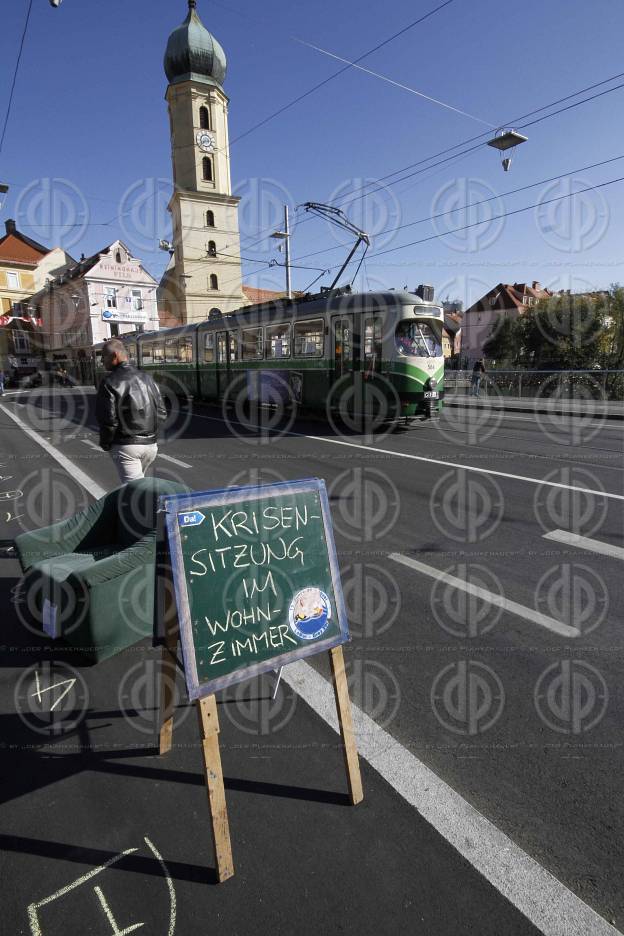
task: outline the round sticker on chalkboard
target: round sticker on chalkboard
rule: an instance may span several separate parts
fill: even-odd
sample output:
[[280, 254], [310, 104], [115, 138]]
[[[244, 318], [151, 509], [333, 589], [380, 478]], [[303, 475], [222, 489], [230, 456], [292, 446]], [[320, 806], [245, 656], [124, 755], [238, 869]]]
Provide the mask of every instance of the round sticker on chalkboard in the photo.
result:
[[329, 625], [331, 617], [331, 605], [328, 596], [317, 587], [308, 587], [296, 593], [289, 607], [289, 623], [292, 630], [299, 638], [306, 640], [312, 640], [322, 635]]

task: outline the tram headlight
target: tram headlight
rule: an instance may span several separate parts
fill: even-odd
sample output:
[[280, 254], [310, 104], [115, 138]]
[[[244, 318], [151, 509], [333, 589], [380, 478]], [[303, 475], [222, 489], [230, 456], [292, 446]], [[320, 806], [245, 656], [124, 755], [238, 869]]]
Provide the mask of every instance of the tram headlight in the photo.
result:
[[437, 385], [437, 381], [434, 377], [428, 379], [427, 385], [429, 389], [434, 390], [436, 389]]

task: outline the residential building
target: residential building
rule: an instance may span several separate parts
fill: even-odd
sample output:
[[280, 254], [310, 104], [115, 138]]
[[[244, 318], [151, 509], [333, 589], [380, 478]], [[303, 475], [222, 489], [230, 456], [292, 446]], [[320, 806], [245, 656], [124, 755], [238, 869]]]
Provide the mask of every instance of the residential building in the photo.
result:
[[464, 366], [470, 367], [475, 361], [484, 356], [483, 347], [498, 319], [517, 318], [526, 309], [536, 304], [539, 300], [551, 297], [554, 292], [543, 288], [537, 280], [531, 283], [498, 284], [465, 311], [462, 328], [461, 351]]
[[58, 361], [66, 359], [68, 349], [88, 347], [112, 337], [134, 331], [157, 330], [159, 325], [156, 297], [157, 282], [143, 266], [140, 260], [133, 257], [123, 242], [118, 240], [88, 258], [84, 257], [59, 276], [49, 280], [44, 288], [29, 299], [41, 320], [46, 352], [49, 359]]
[[442, 341], [443, 353], [445, 360], [453, 359], [459, 356], [461, 349], [461, 339], [463, 316], [463, 304], [460, 300], [443, 302], [443, 318]]
[[204, 26], [196, 12], [196, 0], [189, 0], [187, 18], [170, 35], [165, 52], [164, 69], [169, 83], [166, 94], [170, 122], [174, 191], [168, 207], [172, 215], [173, 249], [170, 263], [161, 280], [159, 288], [159, 305], [162, 323], [168, 325], [205, 320], [214, 308], [226, 314], [243, 306], [238, 209], [239, 198], [232, 195], [228, 130], [228, 99], [223, 89], [226, 70], [225, 52]]
[[42, 345], [40, 337], [40, 322], [29, 298], [44, 282], [46, 276], [60, 273], [76, 261], [60, 247], [51, 250], [30, 238], [18, 230], [14, 219], [6, 219], [5, 224], [5, 234], [0, 240], [0, 368], [6, 373], [24, 374], [35, 370], [42, 366]]

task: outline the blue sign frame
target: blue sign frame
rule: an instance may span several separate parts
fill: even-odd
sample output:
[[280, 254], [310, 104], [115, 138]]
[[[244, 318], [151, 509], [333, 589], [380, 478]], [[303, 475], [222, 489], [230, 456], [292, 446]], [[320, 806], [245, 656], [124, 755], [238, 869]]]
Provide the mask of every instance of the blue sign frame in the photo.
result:
[[[166, 525], [184, 664], [185, 678], [189, 699], [193, 701], [264, 672], [273, 671], [296, 660], [328, 650], [350, 640], [347, 617], [325, 483], [323, 479], [313, 478], [298, 481], [234, 487], [187, 494], [165, 495], [160, 498], [160, 507], [166, 511]], [[197, 670], [192, 628], [192, 621], [182, 549], [181, 532], [185, 527], [199, 525], [204, 508], [231, 506], [242, 501], [259, 501], [273, 495], [293, 495], [304, 493], [318, 492], [339, 628], [339, 633], [326, 640], [316, 641], [308, 647], [303, 646], [207, 681], [200, 681]]]

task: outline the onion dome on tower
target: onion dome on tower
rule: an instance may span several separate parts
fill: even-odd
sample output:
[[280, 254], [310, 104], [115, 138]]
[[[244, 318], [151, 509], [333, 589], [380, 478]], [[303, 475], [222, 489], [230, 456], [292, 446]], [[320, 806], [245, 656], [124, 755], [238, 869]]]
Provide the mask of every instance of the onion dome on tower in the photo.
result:
[[169, 83], [174, 84], [189, 80], [215, 85], [221, 89], [226, 73], [226, 56], [221, 46], [202, 23], [196, 11], [196, 0], [188, 0], [189, 12], [184, 22], [173, 31], [168, 39], [164, 61], [164, 69]]

